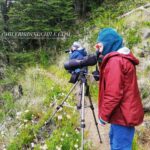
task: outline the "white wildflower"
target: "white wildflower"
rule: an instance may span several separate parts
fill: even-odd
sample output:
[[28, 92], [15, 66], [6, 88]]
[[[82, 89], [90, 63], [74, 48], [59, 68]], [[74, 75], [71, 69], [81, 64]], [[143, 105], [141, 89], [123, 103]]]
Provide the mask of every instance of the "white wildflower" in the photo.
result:
[[78, 144], [75, 144], [74, 147], [77, 148], [78, 148]]
[[67, 118], [70, 119], [71, 119], [71, 117], [68, 113], [67, 115]]
[[5, 135], [4, 131], [1, 131], [1, 136], [4, 137]]
[[20, 119], [22, 112], [17, 112], [16, 115], [16, 119]]
[[80, 133], [78, 129], [75, 130], [78, 135]]
[[64, 103], [65, 107], [67, 104], [65, 101]]
[[52, 90], [55, 88], [53, 87], [49, 88]]
[[34, 143], [31, 143], [31, 144], [32, 149], [35, 145]]
[[18, 112], [17, 111], [16, 116], [20, 116], [22, 113], [23, 112]]
[[43, 150], [47, 150], [48, 148], [46, 144], [44, 144], [43, 149]]
[[66, 94], [62, 92], [61, 95], [64, 96]]
[[25, 113], [28, 113], [29, 111], [30, 110], [25, 110]]
[[16, 119], [20, 119], [20, 116], [16, 116]]
[[25, 118], [24, 123], [28, 122], [28, 119], [27, 121]]
[[4, 131], [1, 131], [1, 135], [4, 135], [5, 134]]
[[2, 145], [3, 149], [4, 150], [6, 150], [6, 145]]
[[69, 137], [68, 133], [67, 135], [66, 133], [66, 137]]
[[61, 142], [62, 141], [65, 139], [61, 138]]
[[59, 115], [58, 118], [58, 120], [62, 120], [62, 115]]
[[61, 149], [62, 145], [58, 146], [56, 146], [56, 150], [61, 150], [62, 148]]
[[46, 144], [42, 145], [44, 146], [40, 146], [40, 149], [43, 150], [47, 150], [48, 148]]

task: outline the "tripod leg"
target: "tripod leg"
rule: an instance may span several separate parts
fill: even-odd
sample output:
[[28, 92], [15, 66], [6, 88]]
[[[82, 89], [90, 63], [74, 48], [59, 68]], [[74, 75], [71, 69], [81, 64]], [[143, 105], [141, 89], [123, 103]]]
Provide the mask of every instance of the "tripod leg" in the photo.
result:
[[93, 116], [95, 123], [96, 129], [97, 127], [97, 131], [99, 138], [101, 144], [102, 142], [102, 141], [100, 133], [98, 126], [97, 119], [96, 121], [96, 116], [94, 111], [94, 107], [92, 101], [89, 89], [89, 86], [87, 84], [87, 91], [90, 104], [90, 107], [92, 111]]
[[77, 106], [77, 110], [80, 110], [81, 108], [82, 103], [81, 105], [82, 99], [82, 84], [80, 84], [79, 87], [80, 91], [78, 93], [78, 99], [77, 97], [78, 101]]
[[81, 132], [82, 136], [81, 141], [82, 142], [81, 145], [81, 150], [84, 150], [84, 135], [85, 121], [85, 114], [84, 110], [85, 98], [85, 84], [83, 81], [82, 88], [82, 102], [81, 109], [82, 107], [81, 114]]
[[52, 115], [47, 121], [44, 126], [48, 125], [51, 121], [52, 119], [59, 110], [61, 108], [62, 108], [65, 102], [68, 98], [69, 96], [72, 92], [78, 83], [80, 81], [77, 81], [73, 86], [68, 93], [65, 98], [60, 105], [57, 106], [56, 109]]

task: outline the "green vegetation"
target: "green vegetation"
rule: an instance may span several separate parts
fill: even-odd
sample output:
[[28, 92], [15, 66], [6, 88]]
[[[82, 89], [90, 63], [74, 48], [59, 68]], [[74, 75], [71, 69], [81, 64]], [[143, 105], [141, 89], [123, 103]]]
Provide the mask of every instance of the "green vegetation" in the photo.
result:
[[12, 93], [8, 91], [6, 91], [0, 95], [0, 100], [2, 104], [2, 106], [0, 106], [0, 122], [2, 122], [4, 118], [5, 115], [8, 115], [13, 116], [14, 114], [15, 105], [14, 104]]
[[135, 135], [132, 146], [132, 150], [139, 150], [137, 142], [137, 135]]
[[[29, 78], [35, 83], [29, 83], [32, 84], [32, 90], [37, 93], [32, 94], [33, 97], [37, 96], [37, 97], [45, 95], [47, 95], [44, 100], [40, 102], [41, 103], [37, 105], [42, 105], [42, 107], [40, 108], [42, 112], [38, 111], [34, 108], [35, 104], [34, 106], [30, 106], [28, 103], [28, 107], [23, 113], [23, 109], [21, 115], [18, 119], [23, 125], [20, 130], [16, 137], [13, 140], [8, 147], [8, 149], [20, 149], [23, 147], [29, 146], [30, 144], [36, 137], [39, 133], [41, 129], [41, 128], [52, 114], [52, 110], [56, 109], [54, 108], [49, 109], [50, 105], [54, 102], [58, 102], [56, 103], [59, 104], [67, 93], [67, 87], [63, 92], [61, 85], [57, 84], [54, 80], [52, 80], [45, 75], [47, 74], [40, 74], [39, 70], [39, 73], [33, 74], [36, 72], [27, 71], [28, 75], [28, 79]], [[55, 132], [44, 138], [51, 138], [51, 136], [53, 136], [54, 141], [49, 140], [47, 139], [47, 145], [48, 147], [52, 147], [54, 143], [52, 142], [59, 142], [57, 137], [55, 137], [57, 132], [58, 129], [61, 135], [63, 131], [67, 133], [68, 134], [72, 133], [72, 137], [71, 138], [70, 134], [68, 138], [72, 141], [72, 139], [75, 135], [79, 138], [79, 136], [75, 129], [79, 126], [78, 121], [77, 122], [79, 115], [78, 117], [77, 111], [68, 108], [64, 108], [63, 111], [61, 111], [56, 114], [56, 118], [54, 118], [54, 119], [57, 129]], [[72, 99], [74, 97], [70, 97], [67, 102], [71, 105], [75, 105]], [[29, 84], [26, 92], [26, 96], [29, 96], [30, 91]], [[45, 112], [45, 108], [50, 110], [47, 112]], [[67, 120], [70, 120], [69, 125]], [[53, 129], [53, 125], [54, 124], [50, 125]], [[70, 132], [70, 128], [72, 128], [71, 132]], [[37, 122], [37, 124], [35, 120], [39, 121]], [[41, 70], [44, 71], [42, 68]], [[66, 132], [69, 131], [70, 133]], [[73, 141], [72, 144], [74, 143]]]
[[58, 129], [59, 130], [55, 130], [53, 134], [50, 138], [51, 139], [48, 139], [46, 143], [47, 143], [48, 149], [57, 149], [57, 147], [59, 147], [63, 150], [67, 150], [68, 148], [74, 150], [79, 149], [80, 145], [81, 136], [78, 130], [74, 131], [76, 130], [72, 128], [72, 124], [69, 123], [66, 127]]
[[129, 48], [134, 48], [132, 47], [139, 43], [141, 42], [141, 38], [139, 34], [138, 33], [138, 29], [134, 28], [135, 29], [131, 29], [126, 32], [126, 34], [127, 44]]

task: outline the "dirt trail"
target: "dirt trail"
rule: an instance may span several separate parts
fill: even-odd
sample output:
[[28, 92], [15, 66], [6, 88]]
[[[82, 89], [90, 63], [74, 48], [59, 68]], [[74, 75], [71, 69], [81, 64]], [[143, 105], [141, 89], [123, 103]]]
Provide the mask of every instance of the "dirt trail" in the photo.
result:
[[[102, 143], [99, 142], [99, 139], [96, 127], [94, 121], [93, 115], [91, 110], [90, 108], [86, 108], [85, 111], [85, 120], [86, 126], [85, 131], [87, 131], [88, 132], [87, 137], [88, 141], [91, 141], [93, 144], [93, 149], [91, 150], [107, 150], [111, 149], [109, 147], [109, 125], [107, 125], [103, 127], [99, 125], [98, 125], [100, 132], [101, 137], [102, 139]], [[93, 102], [94, 107], [94, 111], [96, 115], [97, 118], [97, 111], [98, 113], [97, 105]], [[88, 103], [88, 100], [86, 100], [86, 103]], [[97, 119], [98, 121], [98, 118]]]

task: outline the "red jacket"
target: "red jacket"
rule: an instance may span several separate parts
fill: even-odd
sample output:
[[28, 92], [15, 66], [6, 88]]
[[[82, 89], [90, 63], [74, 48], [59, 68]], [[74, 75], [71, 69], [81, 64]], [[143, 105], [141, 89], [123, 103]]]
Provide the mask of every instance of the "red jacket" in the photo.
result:
[[126, 54], [121, 54], [117, 52], [110, 52], [112, 53], [105, 55], [104, 59], [100, 68], [100, 77], [99, 90], [98, 111], [98, 117], [105, 121], [113, 124], [117, 124], [127, 126], [135, 126], [140, 124], [143, 120], [144, 114], [137, 82], [136, 71], [135, 65], [139, 65], [139, 61], [132, 55], [132, 53], [125, 55]]

